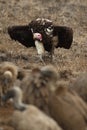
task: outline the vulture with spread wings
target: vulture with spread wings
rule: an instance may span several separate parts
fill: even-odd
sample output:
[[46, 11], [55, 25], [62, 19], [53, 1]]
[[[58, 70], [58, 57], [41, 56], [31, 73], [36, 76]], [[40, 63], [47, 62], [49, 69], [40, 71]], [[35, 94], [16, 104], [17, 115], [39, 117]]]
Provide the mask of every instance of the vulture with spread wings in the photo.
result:
[[42, 18], [37, 18], [39, 19], [36, 19], [32, 21], [27, 25], [21, 26], [16, 26], [8, 27], [8, 34], [10, 35], [11, 39], [16, 40], [26, 47], [36, 47], [38, 55], [40, 55], [40, 58], [43, 62], [43, 57], [45, 53], [45, 51], [48, 51], [51, 56], [51, 58], [54, 52], [54, 48], [59, 48], [57, 47], [68, 49], [70, 48], [73, 41], [73, 32], [72, 28], [64, 26], [55, 26], [51, 20]]

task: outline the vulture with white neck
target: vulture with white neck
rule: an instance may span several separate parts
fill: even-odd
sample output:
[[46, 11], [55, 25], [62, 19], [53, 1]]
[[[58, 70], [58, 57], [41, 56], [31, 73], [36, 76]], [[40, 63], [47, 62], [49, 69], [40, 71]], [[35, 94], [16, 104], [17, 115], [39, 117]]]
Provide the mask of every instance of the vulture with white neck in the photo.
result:
[[[57, 47], [68, 49], [70, 48], [73, 41], [73, 31], [71, 27], [63, 26], [55, 26], [51, 20], [43, 18], [38, 18], [36, 19], [31, 21], [28, 25], [24, 25], [14, 26], [8, 27], [8, 34], [10, 35], [11, 39], [16, 40], [26, 47], [28, 48], [29, 47], [36, 47], [37, 51], [38, 54], [38, 51], [36, 43], [35, 45], [34, 33], [38, 33], [42, 35], [42, 37], [41, 41], [43, 44], [44, 50], [48, 52], [51, 56], [51, 58], [54, 52], [54, 48], [59, 48]], [[43, 57], [43, 54], [40, 54], [40, 57]]]

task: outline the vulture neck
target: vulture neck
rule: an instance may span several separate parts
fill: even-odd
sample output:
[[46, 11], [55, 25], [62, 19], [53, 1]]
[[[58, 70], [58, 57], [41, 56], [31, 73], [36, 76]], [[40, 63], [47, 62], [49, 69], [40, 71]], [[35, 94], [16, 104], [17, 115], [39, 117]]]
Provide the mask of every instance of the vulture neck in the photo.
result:
[[35, 40], [35, 44], [37, 51], [38, 54], [40, 55], [44, 55], [45, 51], [44, 47], [42, 42], [38, 40]]
[[20, 98], [18, 99], [15, 98], [14, 103], [15, 110], [16, 109], [22, 111], [24, 111], [27, 107], [27, 105], [23, 103], [22, 102]]
[[16, 109], [22, 111], [26, 109], [27, 107], [27, 105], [23, 103], [22, 102], [23, 95], [22, 90], [18, 87], [14, 86], [16, 87], [11, 88], [13, 89], [8, 90], [8, 92], [4, 95], [2, 97], [2, 101], [5, 102], [11, 98], [13, 99], [13, 104], [15, 108]]
[[22, 91], [19, 87], [15, 87], [14, 91], [15, 95], [15, 98], [14, 96], [13, 101], [15, 109], [17, 109], [21, 111], [25, 110], [27, 107], [27, 105], [22, 102], [23, 95]]

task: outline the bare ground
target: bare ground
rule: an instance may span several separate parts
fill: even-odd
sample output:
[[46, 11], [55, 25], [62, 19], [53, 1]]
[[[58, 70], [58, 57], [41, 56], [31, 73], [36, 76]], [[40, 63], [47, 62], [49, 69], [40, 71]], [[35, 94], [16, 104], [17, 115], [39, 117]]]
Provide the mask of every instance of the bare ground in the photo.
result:
[[[71, 76], [70, 74], [68, 80], [69, 81], [79, 75], [79, 73], [83, 72], [87, 72], [87, 0], [49, 0], [51, 1], [43, 0], [0, 0], [0, 62], [5, 61], [11, 61], [16, 64], [20, 67], [27, 69], [32, 69], [39, 66], [40, 67], [44, 65], [38, 60], [38, 59], [36, 51], [34, 48], [26, 48], [24, 47], [19, 43], [11, 40], [7, 33], [7, 28], [8, 26], [17, 25], [23, 25], [27, 24], [32, 20], [36, 18], [41, 17], [50, 18], [56, 25], [60, 25], [69, 26], [73, 28], [74, 33], [74, 37], [72, 47], [68, 50], [57, 48], [59, 49], [55, 49], [55, 58], [52, 64], [50, 62], [48, 57], [45, 64], [51, 64], [56, 68], [58, 72], [64, 70], [68, 73], [69, 72], [71, 72]], [[1, 107], [0, 110], [0, 130], [13, 130], [9, 126], [5, 126], [2, 122], [9, 118], [9, 117], [12, 113], [13, 110], [11, 106], [7, 105], [6, 107]]]

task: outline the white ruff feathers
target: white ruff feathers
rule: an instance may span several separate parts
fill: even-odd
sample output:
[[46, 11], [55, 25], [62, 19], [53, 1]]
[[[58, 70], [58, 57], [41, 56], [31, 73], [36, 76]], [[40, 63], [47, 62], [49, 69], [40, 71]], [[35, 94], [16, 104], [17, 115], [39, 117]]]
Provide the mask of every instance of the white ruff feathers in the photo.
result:
[[45, 51], [43, 44], [41, 41], [36, 40], [35, 43], [36, 48], [39, 55], [44, 55]]

